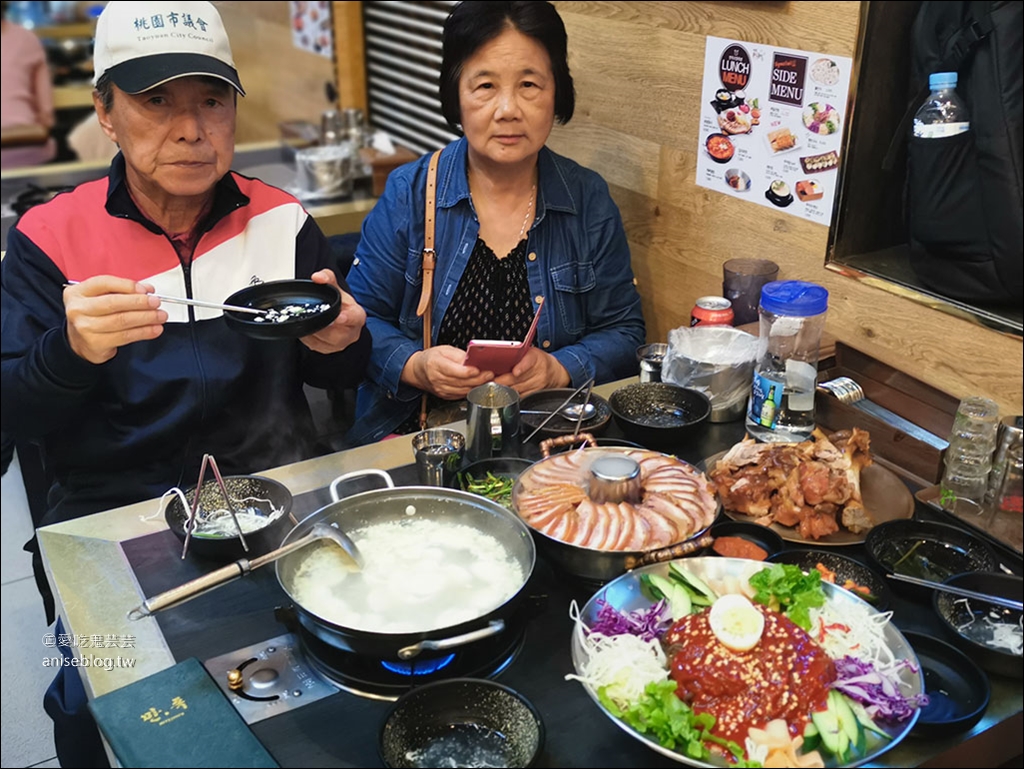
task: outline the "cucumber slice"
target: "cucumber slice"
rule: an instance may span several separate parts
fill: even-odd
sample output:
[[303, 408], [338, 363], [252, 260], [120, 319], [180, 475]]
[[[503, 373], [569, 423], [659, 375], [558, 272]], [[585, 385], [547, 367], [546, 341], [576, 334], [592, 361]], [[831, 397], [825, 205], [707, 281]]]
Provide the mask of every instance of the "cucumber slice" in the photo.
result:
[[847, 701], [859, 724], [863, 727], [865, 731], [887, 740], [892, 740], [891, 736], [875, 723], [862, 703], [847, 697]]
[[683, 587], [660, 575], [650, 574], [649, 578], [650, 584], [664, 595], [669, 604], [669, 609], [674, 621], [691, 614], [692, 604], [690, 595]]
[[677, 561], [671, 561], [669, 564], [669, 576], [675, 579], [688, 588], [712, 602], [718, 598], [718, 595], [705, 583], [698, 577], [687, 570]]
[[819, 733], [812, 720], [806, 724], [803, 736], [803, 742], [800, 751], [805, 754], [817, 749], [821, 743], [821, 738]]
[[848, 739], [850, 750], [862, 751], [866, 742], [862, 728], [850, 706], [848, 698], [833, 688], [829, 693], [830, 708], [835, 712], [840, 726]]
[[812, 713], [811, 718], [820, 738], [822, 746], [830, 753], [838, 755], [840, 750], [840, 737], [846, 737], [831, 709]]

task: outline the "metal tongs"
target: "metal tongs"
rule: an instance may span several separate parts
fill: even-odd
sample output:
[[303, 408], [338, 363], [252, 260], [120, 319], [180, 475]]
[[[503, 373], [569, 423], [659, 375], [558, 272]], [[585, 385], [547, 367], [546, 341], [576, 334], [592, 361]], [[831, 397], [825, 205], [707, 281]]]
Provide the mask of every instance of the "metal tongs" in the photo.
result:
[[240, 542], [245, 552], [249, 552], [249, 547], [245, 539], [243, 531], [237, 517], [233, 501], [225, 485], [215, 459], [211, 454], [204, 454], [198, 479], [195, 489], [193, 503], [188, 517], [185, 523], [185, 535], [181, 559], [185, 559], [193, 530], [195, 526], [195, 519], [198, 511], [205, 474], [208, 465], [210, 466], [215, 476], [217, 483], [226, 502], [228, 510], [237, 529]]

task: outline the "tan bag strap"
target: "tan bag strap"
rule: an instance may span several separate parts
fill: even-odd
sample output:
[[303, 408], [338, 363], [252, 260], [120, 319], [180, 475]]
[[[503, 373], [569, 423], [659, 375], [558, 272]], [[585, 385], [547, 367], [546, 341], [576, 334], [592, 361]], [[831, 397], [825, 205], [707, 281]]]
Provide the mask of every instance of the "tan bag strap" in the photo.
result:
[[[433, 281], [436, 264], [436, 253], [434, 249], [436, 211], [436, 190], [437, 172], [441, 150], [437, 150], [433, 154], [429, 163], [426, 193], [424, 243], [421, 266], [422, 274], [421, 294], [416, 315], [423, 318], [423, 350], [429, 349], [432, 341], [432, 297]], [[425, 430], [427, 421], [427, 395], [425, 392], [421, 399], [420, 428]]]

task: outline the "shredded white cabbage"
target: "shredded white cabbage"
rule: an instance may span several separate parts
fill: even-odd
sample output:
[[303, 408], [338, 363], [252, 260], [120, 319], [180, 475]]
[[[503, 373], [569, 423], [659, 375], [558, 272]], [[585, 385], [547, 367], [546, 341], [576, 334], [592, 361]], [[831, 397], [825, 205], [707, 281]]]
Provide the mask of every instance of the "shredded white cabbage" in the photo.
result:
[[831, 658], [838, 659], [847, 655], [873, 664], [879, 668], [888, 668], [896, 663], [896, 658], [886, 642], [884, 632], [893, 612], [878, 612], [861, 602], [845, 602], [839, 606], [837, 602], [827, 601], [824, 606], [810, 609], [812, 627], [810, 634], [822, 647]]
[[999, 610], [994, 607], [982, 617], [972, 609], [969, 598], [961, 598], [954, 601], [954, 604], [962, 604], [971, 620], [956, 627], [959, 633], [969, 640], [996, 650], [1003, 651], [1020, 656], [1024, 651], [1024, 615], [1018, 615], [1017, 623], [1005, 622]]
[[587, 657], [580, 665], [581, 675], [567, 674], [564, 679], [581, 681], [595, 691], [604, 686], [606, 695], [621, 707], [625, 707], [641, 698], [648, 683], [666, 679], [668, 675], [668, 661], [658, 639], [647, 641], [628, 633], [610, 636], [589, 632], [581, 617], [577, 604], [574, 600], [570, 606], [570, 615], [576, 623], [575, 630]]
[[[250, 534], [266, 526], [284, 514], [284, 508], [275, 506], [271, 500], [252, 496], [240, 498], [232, 497], [239, 526], [244, 534]], [[238, 530], [229, 510], [225, 507], [213, 509], [206, 509], [201, 506], [197, 509], [193, 535], [208, 538], [224, 538], [237, 536]], [[186, 513], [191, 513], [191, 506], [182, 490], [176, 486], [163, 493], [159, 501], [159, 512], [164, 511], [164, 502], [168, 497], [176, 496]], [[269, 509], [270, 513], [265, 513], [264, 509]]]

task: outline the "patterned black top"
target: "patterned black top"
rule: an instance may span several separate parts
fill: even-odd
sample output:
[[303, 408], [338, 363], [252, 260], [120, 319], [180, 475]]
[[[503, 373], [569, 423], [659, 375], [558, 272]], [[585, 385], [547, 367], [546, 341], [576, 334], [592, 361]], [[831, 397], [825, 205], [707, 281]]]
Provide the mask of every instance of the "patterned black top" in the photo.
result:
[[523, 238], [504, 259], [499, 259], [485, 242], [478, 237], [472, 253], [439, 329], [436, 344], [466, 349], [471, 339], [522, 340], [526, 335], [533, 319], [534, 310], [527, 277], [525, 257], [527, 239]]

